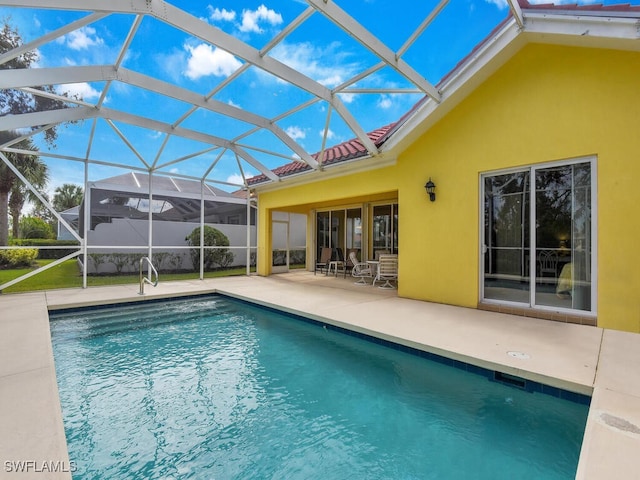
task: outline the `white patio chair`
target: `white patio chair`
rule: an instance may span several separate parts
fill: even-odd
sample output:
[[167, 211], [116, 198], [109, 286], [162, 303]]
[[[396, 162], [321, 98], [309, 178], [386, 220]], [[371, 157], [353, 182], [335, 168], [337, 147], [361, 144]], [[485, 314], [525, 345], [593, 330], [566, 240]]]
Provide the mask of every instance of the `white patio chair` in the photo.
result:
[[373, 282], [374, 287], [377, 281], [382, 281], [386, 282], [378, 287], [382, 289], [392, 289], [397, 288], [391, 284], [392, 280], [397, 282], [398, 276], [398, 259], [396, 254], [382, 254], [380, 256], [377, 274]]
[[360, 279], [354, 284], [359, 285], [368, 285], [366, 278], [372, 278], [372, 272], [371, 268], [368, 264], [363, 262], [359, 262], [356, 256], [356, 251], [349, 252], [349, 259], [353, 266], [351, 271], [352, 277]]

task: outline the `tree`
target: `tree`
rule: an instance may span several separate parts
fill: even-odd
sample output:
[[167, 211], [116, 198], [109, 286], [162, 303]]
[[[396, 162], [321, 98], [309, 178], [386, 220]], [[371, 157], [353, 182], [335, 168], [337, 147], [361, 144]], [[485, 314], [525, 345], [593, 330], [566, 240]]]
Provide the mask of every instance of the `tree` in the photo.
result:
[[[0, 89], [0, 116], [14, 115], [66, 108], [67, 104], [59, 99], [34, 94], [30, 91], [11, 89]], [[0, 158], [0, 246], [6, 246], [8, 242], [8, 226], [9, 194], [20, 181], [4, 162]], [[10, 52], [24, 44], [18, 30], [4, 20], [0, 32], [0, 55]], [[0, 65], [0, 69], [28, 69], [38, 60], [38, 51], [28, 51], [8, 60]], [[24, 175], [40, 161], [38, 155], [27, 155], [8, 152], [4, 156]], [[54, 147], [57, 136], [57, 129], [54, 127], [44, 130], [44, 140], [49, 147]], [[50, 86], [34, 86], [32, 90], [69, 97], [68, 93], [56, 92], [55, 87]], [[3, 131], [0, 135], [0, 146], [18, 137], [18, 133]], [[32, 140], [24, 139], [15, 146], [22, 149], [35, 150]], [[22, 203], [19, 197], [21, 192], [17, 190], [17, 195], [13, 202], [15, 208]], [[25, 175], [29, 181], [36, 180]], [[40, 127], [34, 125], [33, 130]]]
[[83, 194], [83, 188], [74, 184], [66, 183], [56, 188], [53, 197], [53, 205], [56, 211], [59, 212], [67, 210], [78, 205], [82, 202]]
[[[46, 97], [22, 90], [10, 89], [1, 89], [0, 94], [0, 116], [39, 112], [67, 108], [67, 104], [57, 98]], [[5, 18], [0, 32], [0, 56], [21, 46], [23, 42], [18, 30], [10, 25]], [[23, 53], [1, 64], [0, 69], [29, 69], [39, 58], [36, 50]], [[80, 99], [77, 95], [71, 95], [67, 92], [59, 92], [51, 85], [44, 86], [33, 86], [33, 90], [65, 97]], [[57, 137], [57, 129], [53, 127], [44, 131], [44, 138], [47, 145], [54, 148]], [[34, 130], [41, 126], [33, 126]]]
[[[0, 246], [6, 246], [8, 242], [9, 195], [17, 195], [13, 203], [14, 208], [19, 207], [16, 215], [19, 222], [19, 211], [23, 206], [26, 187], [15, 174], [4, 162], [0, 162]], [[46, 165], [42, 163], [37, 154], [32, 155], [9, 152], [5, 155], [16, 169], [29, 181], [37, 187], [44, 188], [48, 179], [48, 170]], [[3, 131], [0, 135], [0, 145], [19, 137], [16, 132]], [[28, 137], [17, 144], [18, 148], [26, 150], [35, 150], [32, 142]], [[18, 232], [15, 224], [16, 216], [14, 216], [14, 235]]]
[[[33, 202], [39, 201], [35, 194], [23, 184], [20, 180], [16, 178], [10, 192], [9, 201], [9, 208], [13, 223], [13, 238], [20, 238], [19, 228], [21, 213], [26, 200]], [[14, 164], [30, 183], [38, 190], [43, 190], [47, 185], [49, 177], [47, 165], [40, 161], [39, 157], [35, 156], [18, 156], [18, 164]]]

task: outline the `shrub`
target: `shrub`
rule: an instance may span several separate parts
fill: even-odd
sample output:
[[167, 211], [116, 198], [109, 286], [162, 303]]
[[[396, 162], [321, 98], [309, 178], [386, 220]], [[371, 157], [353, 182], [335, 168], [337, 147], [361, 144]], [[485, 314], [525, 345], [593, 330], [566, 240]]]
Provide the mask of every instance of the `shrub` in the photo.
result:
[[43, 220], [37, 217], [27, 217], [29, 216], [21, 218], [19, 229], [21, 238], [26, 239], [52, 239], [56, 237], [51, 226]]
[[34, 249], [17, 249], [15, 250], [0, 250], [0, 266], [11, 268], [26, 267], [30, 267], [38, 255], [38, 250]]
[[[229, 266], [233, 261], [234, 256], [227, 248], [218, 248], [214, 249], [204, 249], [204, 264], [205, 270], [209, 270], [215, 266], [218, 266], [223, 268]], [[204, 246], [229, 246], [230, 242], [224, 233], [212, 227], [204, 225]], [[190, 249], [190, 254], [194, 271], [198, 271], [200, 267], [200, 227], [196, 227], [185, 239], [188, 245], [199, 247]]]
[[[67, 246], [71, 247], [75, 246], [78, 247], [79, 243], [74, 240], [35, 239], [13, 239], [8, 243], [12, 246], [44, 247], [47, 246]], [[63, 249], [43, 249], [39, 250], [38, 259], [60, 259], [78, 250], [78, 248]]]

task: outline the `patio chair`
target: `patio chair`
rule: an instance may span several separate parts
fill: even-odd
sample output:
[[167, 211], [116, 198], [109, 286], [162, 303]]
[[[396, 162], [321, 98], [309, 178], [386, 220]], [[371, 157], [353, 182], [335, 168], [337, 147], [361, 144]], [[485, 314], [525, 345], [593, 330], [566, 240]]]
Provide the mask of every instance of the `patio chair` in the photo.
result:
[[360, 249], [349, 249], [347, 253], [347, 257], [344, 264], [343, 276], [345, 279], [348, 271], [350, 274], [354, 266], [353, 260], [351, 254], [354, 253], [355, 254], [356, 264], [357, 262], [357, 254], [359, 250]]
[[354, 284], [359, 285], [368, 285], [365, 279], [368, 278], [372, 278], [372, 271], [370, 265], [364, 262], [359, 262], [356, 256], [356, 251], [351, 251], [349, 255], [350, 262], [354, 265], [353, 266], [351, 271], [352, 277], [360, 279]]
[[321, 272], [326, 271], [328, 272], [329, 262], [331, 261], [332, 253], [332, 249], [328, 247], [322, 247], [320, 258], [316, 262], [314, 272], [314, 276], [319, 269]]
[[550, 276], [556, 278], [558, 275], [557, 269], [558, 263], [558, 257], [557, 252], [549, 250], [544, 250], [539, 253], [540, 277]]
[[396, 254], [382, 254], [380, 256], [377, 274], [373, 282], [374, 287], [377, 281], [382, 281], [386, 282], [378, 287], [382, 289], [392, 289], [397, 288], [389, 282], [396, 281], [397, 283], [398, 273], [398, 259]]

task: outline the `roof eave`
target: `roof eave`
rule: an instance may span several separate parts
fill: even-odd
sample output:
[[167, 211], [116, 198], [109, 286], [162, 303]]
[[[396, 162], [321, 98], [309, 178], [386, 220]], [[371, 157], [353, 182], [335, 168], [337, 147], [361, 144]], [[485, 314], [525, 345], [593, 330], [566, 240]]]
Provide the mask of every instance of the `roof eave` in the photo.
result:
[[276, 190], [285, 187], [289, 187], [312, 183], [333, 178], [347, 174], [360, 173], [365, 171], [372, 170], [394, 165], [398, 158], [389, 154], [379, 154], [374, 157], [368, 154], [363, 156], [354, 158], [336, 163], [323, 166], [321, 170], [308, 170], [281, 177], [281, 182], [272, 182], [268, 180], [248, 186], [250, 189], [260, 193]]

